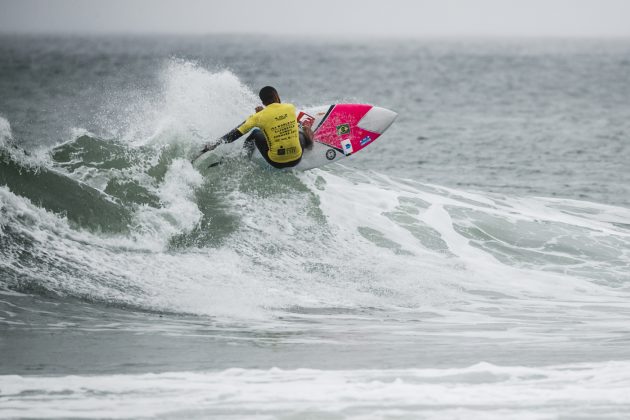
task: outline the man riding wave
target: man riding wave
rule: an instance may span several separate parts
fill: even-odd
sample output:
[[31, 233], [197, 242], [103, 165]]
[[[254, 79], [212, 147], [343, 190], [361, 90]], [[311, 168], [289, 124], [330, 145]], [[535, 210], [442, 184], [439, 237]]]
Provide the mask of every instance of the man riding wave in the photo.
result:
[[274, 168], [287, 168], [296, 166], [301, 160], [304, 149], [312, 146], [312, 133], [309, 128], [301, 129], [296, 119], [296, 109], [294, 105], [288, 103], [282, 104], [277, 90], [269, 85], [260, 89], [259, 96], [265, 107], [257, 107], [256, 112], [240, 125], [223, 136], [212, 144], [206, 145], [201, 153], [212, 150], [224, 143], [231, 143], [253, 129], [245, 141], [244, 147], [249, 157], [253, 154], [255, 146], [264, 158]]

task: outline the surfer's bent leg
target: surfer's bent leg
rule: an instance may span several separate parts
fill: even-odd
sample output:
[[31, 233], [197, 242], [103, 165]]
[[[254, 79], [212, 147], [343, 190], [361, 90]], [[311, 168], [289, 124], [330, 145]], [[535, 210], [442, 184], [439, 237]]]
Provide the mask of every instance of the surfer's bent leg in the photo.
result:
[[278, 163], [274, 162], [268, 157], [269, 147], [265, 134], [262, 130], [255, 130], [259, 132], [254, 136], [254, 142], [256, 147], [267, 162], [269, 164], [277, 168]]
[[272, 161], [268, 156], [269, 148], [266, 137], [263, 131], [259, 129], [254, 129], [245, 141], [244, 146], [248, 154], [248, 158], [252, 156], [255, 146], [259, 151], [268, 164], [276, 168], [285, 168], [292, 167], [296, 165], [300, 162], [301, 158], [295, 161], [284, 163], [280, 163]]

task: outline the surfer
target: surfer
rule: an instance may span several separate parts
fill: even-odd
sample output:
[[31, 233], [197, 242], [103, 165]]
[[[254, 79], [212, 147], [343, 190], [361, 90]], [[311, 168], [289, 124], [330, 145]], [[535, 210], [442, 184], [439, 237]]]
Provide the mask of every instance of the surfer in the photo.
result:
[[294, 167], [301, 161], [303, 149], [312, 147], [312, 131], [305, 127], [301, 129], [296, 119], [296, 109], [293, 104], [282, 103], [277, 90], [270, 86], [265, 86], [260, 90], [259, 95], [264, 107], [260, 106], [256, 107], [256, 112], [240, 125], [212, 143], [205, 146], [201, 154], [213, 150], [221, 144], [233, 142], [252, 129], [251, 133], [245, 141], [244, 148], [250, 158], [253, 153], [256, 147], [265, 160], [272, 166], [276, 168], [283, 168]]

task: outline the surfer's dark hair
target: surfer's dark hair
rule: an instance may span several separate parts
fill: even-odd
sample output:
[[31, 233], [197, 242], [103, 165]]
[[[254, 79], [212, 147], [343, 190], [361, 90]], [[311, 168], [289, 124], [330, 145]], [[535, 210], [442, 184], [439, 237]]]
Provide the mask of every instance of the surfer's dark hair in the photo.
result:
[[260, 98], [263, 104], [266, 105], [270, 104], [276, 101], [279, 97], [277, 90], [274, 87], [270, 86], [265, 86], [260, 90], [259, 95]]

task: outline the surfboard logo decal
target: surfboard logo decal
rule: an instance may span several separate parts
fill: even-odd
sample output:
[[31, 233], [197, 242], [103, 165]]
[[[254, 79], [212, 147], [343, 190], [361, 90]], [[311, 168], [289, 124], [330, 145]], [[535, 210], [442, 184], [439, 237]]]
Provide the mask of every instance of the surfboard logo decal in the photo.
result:
[[341, 144], [343, 152], [346, 156], [352, 154], [353, 150], [352, 144], [351, 143], [349, 139], [346, 139], [341, 141]]
[[313, 123], [315, 122], [315, 118], [312, 116], [302, 111], [303, 112], [300, 112], [297, 118], [298, 123], [299, 123], [304, 127], [312, 127]]
[[326, 157], [328, 160], [332, 160], [335, 159], [336, 155], [336, 151], [333, 149], [328, 149], [326, 152]]
[[369, 143], [373, 140], [371, 136], [367, 135], [369, 136], [367, 136], [360, 140], [360, 145], [363, 146], [364, 146]]
[[347, 122], [346, 124], [337, 125], [336, 128], [336, 132], [338, 136], [341, 136], [346, 135], [350, 133], [350, 126]]

